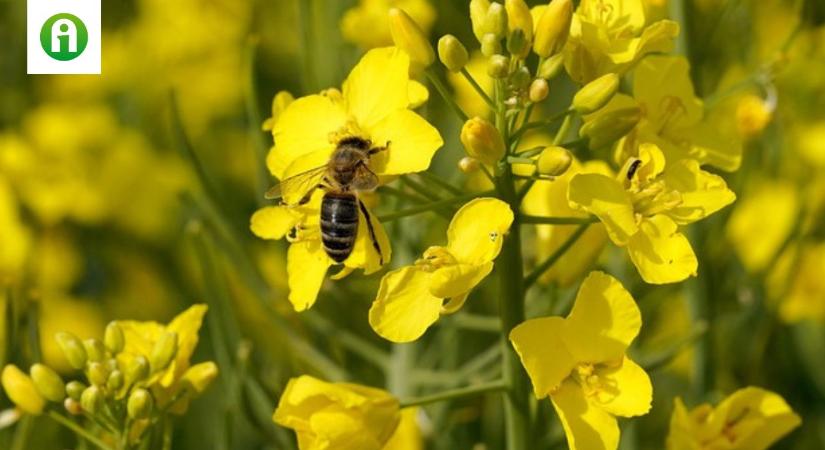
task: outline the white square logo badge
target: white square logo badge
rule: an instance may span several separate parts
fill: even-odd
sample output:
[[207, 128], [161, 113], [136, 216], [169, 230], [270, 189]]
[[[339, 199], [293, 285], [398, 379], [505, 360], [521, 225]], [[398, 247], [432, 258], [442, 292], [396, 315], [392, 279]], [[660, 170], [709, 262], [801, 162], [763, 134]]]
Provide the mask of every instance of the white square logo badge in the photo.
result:
[[101, 0], [27, 0], [27, 74], [101, 74]]

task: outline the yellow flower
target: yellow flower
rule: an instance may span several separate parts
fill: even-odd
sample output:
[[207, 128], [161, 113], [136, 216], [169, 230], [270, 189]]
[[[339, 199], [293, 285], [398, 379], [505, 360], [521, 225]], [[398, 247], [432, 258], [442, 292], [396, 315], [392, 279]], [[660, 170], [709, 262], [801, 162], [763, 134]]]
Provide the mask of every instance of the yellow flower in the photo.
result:
[[34, 383], [30, 377], [14, 365], [8, 364], [3, 368], [2, 375], [2, 385], [9, 398], [18, 408], [27, 413], [37, 415], [41, 414], [45, 406], [46, 402], [36, 388]]
[[641, 314], [634, 300], [617, 280], [601, 272], [592, 272], [581, 285], [572, 310], [567, 318], [546, 317], [529, 320], [515, 327], [510, 334], [510, 339], [532, 381], [536, 397], [540, 399], [549, 395], [562, 423], [571, 450], [616, 450], [619, 440], [619, 430], [615, 416], [630, 417], [646, 414], [651, 407], [652, 389], [650, 379], [644, 370], [625, 355], [627, 348], [638, 334], [641, 326]]
[[747, 138], [753, 137], [759, 134], [765, 128], [772, 118], [773, 112], [772, 108], [767, 101], [756, 95], [752, 94], [747, 94], [742, 97], [737, 104], [736, 115], [736, 119], [737, 125], [740, 135]]
[[[453, 88], [456, 101], [462, 109], [471, 117], [475, 117], [490, 118], [492, 112], [489, 106], [467, 80], [459, 73], [448, 72], [447, 79]], [[494, 83], [487, 73], [487, 59], [480, 53], [474, 52], [471, 57], [465, 68], [479, 84], [485, 92], [489, 95], [493, 92]]]
[[417, 417], [420, 409], [416, 407], [410, 407], [401, 410], [401, 419], [395, 432], [382, 450], [424, 450], [424, 445], [421, 430], [418, 424]]
[[825, 268], [825, 242], [810, 246], [804, 246], [801, 250], [801, 255], [792, 275], [789, 291], [781, 303], [779, 311], [782, 319], [787, 322], [796, 322], [806, 319], [825, 320], [825, 277], [823, 277], [823, 268]]
[[261, 128], [265, 131], [272, 131], [276, 122], [287, 106], [295, 100], [293, 95], [287, 91], [279, 91], [273, 98], [271, 109], [271, 116], [264, 121]]
[[360, 385], [345, 383], [328, 383], [309, 376], [300, 376], [289, 381], [282, 395], [272, 418], [278, 424], [292, 429], [297, 433], [299, 450], [381, 450], [391, 437], [398, 426], [401, 417], [398, 400], [385, 391]]
[[392, 45], [388, 16], [389, 8], [396, 7], [406, 12], [423, 31], [428, 36], [436, 17], [435, 10], [427, 0], [360, 0], [358, 5], [346, 11], [340, 25], [343, 36], [346, 40], [366, 49]]
[[[339, 140], [348, 136], [359, 136], [387, 149], [371, 156], [370, 169], [379, 176], [425, 171], [435, 151], [444, 144], [437, 130], [409, 108], [427, 95], [422, 86], [408, 78], [409, 56], [393, 47], [370, 50], [355, 67], [344, 84], [342, 92], [330, 90], [320, 95], [312, 95], [295, 100], [286, 107], [273, 127], [275, 146], [268, 155], [267, 164], [272, 174], [282, 180], [327, 163]], [[285, 205], [262, 208], [251, 218], [251, 229], [258, 236], [267, 239], [279, 239], [286, 237], [292, 242], [286, 259], [290, 290], [289, 299], [297, 311], [308, 309], [315, 302], [328, 268], [333, 264], [321, 245], [318, 221], [322, 192], [317, 190], [306, 205], [295, 205], [306, 194], [306, 190], [283, 192]], [[345, 260], [341, 278], [359, 267], [369, 274], [380, 269], [381, 261], [369, 238], [364, 214], [360, 213], [359, 228], [353, 253]], [[390, 259], [391, 251], [383, 226], [373, 218], [372, 222], [385, 264]]]
[[665, 159], [659, 148], [651, 144], [642, 144], [638, 158], [630, 158], [615, 179], [601, 174], [578, 174], [570, 182], [568, 199], [573, 207], [579, 207], [597, 216], [606, 227], [609, 238], [618, 246], [627, 247], [630, 257], [643, 279], [648, 283], [661, 284], [681, 281], [696, 273], [697, 265], [696, 257], [686, 237], [677, 228], [704, 218], [734, 201], [735, 196], [727, 187], [722, 178], [701, 170], [697, 161], [685, 159], [677, 161], [665, 167]]
[[735, 392], [725, 399], [715, 408], [708, 404], [702, 404], [688, 412], [680, 397], [675, 399], [667, 443], [667, 450], [691, 450], [714, 449], [739, 450], [762, 450], [766, 449], [799, 425], [801, 420], [780, 395], [757, 387], [746, 387]]
[[472, 289], [482, 281], [493, 269], [493, 261], [499, 254], [503, 240], [513, 220], [513, 213], [505, 202], [493, 198], [480, 198], [471, 201], [462, 207], [454, 216], [448, 228], [448, 242], [446, 247], [430, 247], [414, 265], [401, 268], [388, 273], [382, 279], [378, 293], [369, 313], [369, 321], [373, 329], [384, 338], [396, 342], [408, 342], [417, 339], [443, 314], [455, 312], [461, 307]]
[[736, 171], [741, 163], [742, 145], [736, 136], [727, 136], [722, 129], [713, 124], [705, 113], [703, 101], [696, 96], [689, 74], [689, 63], [683, 56], [654, 55], [644, 59], [634, 71], [633, 98], [619, 94], [602, 110], [587, 119], [595, 118], [609, 110], [637, 104], [644, 114], [636, 128], [617, 148], [617, 161], [637, 153], [639, 143], [652, 142], [661, 148], [670, 162], [685, 158], [695, 159], [702, 165], [709, 164], [726, 171]]
[[565, 66], [572, 79], [580, 84], [584, 84], [602, 75], [612, 72], [622, 74], [649, 53], [671, 51], [673, 44], [673, 39], [679, 34], [679, 25], [671, 20], [662, 20], [646, 26], [644, 6], [641, 0], [582, 0], [574, 15], [565, 51]]

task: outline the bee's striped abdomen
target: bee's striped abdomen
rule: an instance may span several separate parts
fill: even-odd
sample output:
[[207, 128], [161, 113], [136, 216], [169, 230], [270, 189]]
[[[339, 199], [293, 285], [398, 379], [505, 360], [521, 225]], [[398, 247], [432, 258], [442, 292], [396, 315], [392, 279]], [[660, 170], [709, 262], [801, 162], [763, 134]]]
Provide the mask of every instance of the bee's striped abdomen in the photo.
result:
[[320, 224], [322, 243], [327, 254], [335, 261], [339, 263], [344, 261], [352, 252], [357, 234], [359, 216], [356, 197], [352, 194], [326, 193], [322, 199], [320, 215]]

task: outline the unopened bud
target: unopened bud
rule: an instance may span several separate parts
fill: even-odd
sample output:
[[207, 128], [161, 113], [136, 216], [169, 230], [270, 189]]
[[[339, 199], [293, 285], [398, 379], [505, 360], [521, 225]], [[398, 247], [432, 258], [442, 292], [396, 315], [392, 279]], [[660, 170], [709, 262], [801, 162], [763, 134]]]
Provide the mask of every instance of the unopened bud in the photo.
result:
[[639, 107], [636, 106], [632, 107], [622, 108], [601, 114], [581, 127], [580, 131], [580, 135], [589, 139], [589, 146], [593, 149], [597, 149], [611, 144], [631, 131], [638, 123], [641, 118], [641, 111]]
[[118, 370], [113, 370], [110, 374], [106, 383], [107, 389], [114, 391], [118, 390], [124, 386], [125, 381], [124, 376], [122, 372]]
[[772, 109], [768, 103], [760, 97], [753, 94], [748, 94], [741, 98], [737, 104], [736, 115], [736, 121], [738, 130], [741, 136], [748, 138], [756, 136], [767, 126], [771, 119], [773, 114]]
[[494, 35], [490, 33], [483, 35], [481, 41], [481, 52], [483, 56], [490, 57], [494, 55], [501, 54], [502, 50], [500, 40]]
[[45, 398], [52, 402], [61, 402], [65, 397], [65, 386], [63, 381], [59, 375], [51, 368], [42, 364], [37, 363], [31, 366], [30, 371], [30, 375], [38, 392]]
[[9, 399], [20, 409], [30, 414], [39, 415], [43, 410], [46, 402], [39, 392], [31, 378], [14, 365], [10, 364], [5, 366], [0, 377], [0, 381]]
[[66, 384], [66, 393], [72, 400], [79, 401], [83, 392], [87, 387], [85, 384], [79, 381], [71, 381]]
[[506, 56], [500, 55], [493, 55], [488, 59], [487, 70], [488, 75], [492, 77], [497, 79], [504, 78], [508, 75], [509, 71], [509, 60]]
[[100, 389], [96, 386], [90, 386], [82, 392], [80, 403], [82, 409], [91, 414], [96, 414], [101, 408], [103, 404], [103, 395]]
[[573, 5], [571, 0], [552, 0], [545, 9], [538, 21], [536, 25], [533, 47], [535, 53], [541, 57], [546, 58], [559, 52], [566, 42], [569, 32], [573, 11]]
[[218, 367], [213, 361], [206, 362], [197, 364], [191, 367], [183, 374], [182, 379], [192, 390], [199, 394], [205, 391], [206, 389], [217, 376], [218, 374]]
[[463, 173], [468, 174], [477, 171], [481, 165], [477, 159], [467, 156], [465, 156], [459, 160], [458, 165], [459, 168]]
[[609, 73], [598, 78], [588, 83], [577, 92], [573, 99], [572, 105], [575, 110], [582, 114], [589, 114], [598, 110], [608, 103], [618, 90], [620, 80], [618, 75], [614, 73]]
[[77, 337], [70, 333], [66, 332], [58, 332], [55, 337], [59, 347], [71, 366], [76, 369], [80, 369], [84, 368], [87, 360], [87, 355], [82, 342]]
[[[529, 7], [524, 0], [505, 0], [505, 7], [508, 19], [508, 26], [511, 32], [518, 30], [522, 32], [526, 42], [528, 51], [533, 34], [533, 22]], [[520, 56], [526, 56], [526, 54]]]
[[397, 47], [407, 53], [412, 61], [424, 67], [431, 65], [435, 59], [434, 51], [423, 31], [407, 13], [398, 8], [391, 8], [389, 11], [389, 20], [390, 30], [393, 41]]
[[127, 401], [127, 410], [128, 416], [132, 419], [143, 419], [148, 417], [151, 413], [153, 406], [153, 399], [150, 393], [144, 389], [135, 389], [130, 395]]
[[485, 34], [485, 21], [488, 10], [490, 6], [490, 0], [471, 0], [469, 7], [473, 32], [479, 42], [481, 42], [482, 38]]
[[81, 405], [79, 401], [68, 397], [63, 402], [65, 410], [70, 413], [69, 414], [77, 416], [82, 414], [83, 410]]
[[94, 339], [87, 339], [83, 341], [83, 345], [87, 355], [88, 361], [93, 362], [101, 362], [105, 359], [106, 355], [106, 351], [103, 343], [98, 340]]
[[143, 380], [150, 374], [150, 365], [147, 359], [140, 355], [129, 362], [126, 369], [126, 381], [130, 384]]
[[123, 331], [117, 322], [110, 322], [105, 329], [104, 340], [105, 347], [113, 354], [117, 354], [121, 352], [125, 345], [125, 341]]
[[557, 146], [549, 146], [544, 149], [537, 160], [536, 166], [539, 174], [549, 176], [559, 176], [566, 172], [572, 163], [573, 158], [571, 153], [565, 148]]
[[549, 93], [549, 83], [545, 79], [541, 78], [536, 78], [531, 84], [529, 90], [529, 100], [534, 103], [539, 103], [546, 99]]
[[510, 54], [520, 59], [525, 58], [529, 53], [529, 43], [526, 38], [523, 31], [518, 29], [509, 34], [507, 41], [507, 49]]
[[511, 81], [513, 88], [518, 90], [527, 88], [531, 81], [532, 77], [528, 68], [524, 66], [522, 66], [513, 73], [511, 77]]
[[475, 117], [465, 122], [461, 130], [460, 139], [468, 155], [486, 164], [493, 164], [504, 156], [505, 150], [505, 144], [501, 135], [497, 129], [488, 121], [479, 117]]
[[469, 59], [469, 56], [467, 51], [463, 44], [454, 36], [449, 34], [442, 37], [438, 43], [438, 53], [440, 61], [444, 64], [447, 69], [453, 72], [458, 72], [465, 67]]
[[97, 386], [101, 386], [105, 385], [108, 379], [109, 371], [103, 363], [97, 362], [91, 362], [88, 367], [87, 374], [88, 379], [92, 384]]
[[538, 70], [538, 76], [545, 79], [550, 80], [556, 76], [560, 72], [563, 67], [564, 57], [563, 59], [563, 54], [556, 54], [546, 59], [541, 65]]
[[502, 5], [493, 1], [487, 10], [484, 26], [485, 33], [492, 33], [499, 39], [506, 37], [508, 29], [508, 22], [507, 13], [503, 5]]
[[166, 368], [174, 357], [177, 351], [177, 334], [173, 332], [168, 332], [162, 334], [154, 346], [149, 360], [150, 364], [151, 372], [157, 372]]

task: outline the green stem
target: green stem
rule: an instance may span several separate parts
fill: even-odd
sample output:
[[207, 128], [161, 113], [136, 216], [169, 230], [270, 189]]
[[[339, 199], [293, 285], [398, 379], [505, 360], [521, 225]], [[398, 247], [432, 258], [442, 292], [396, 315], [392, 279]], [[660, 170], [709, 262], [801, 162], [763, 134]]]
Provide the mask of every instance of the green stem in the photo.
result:
[[461, 195], [465, 193], [464, 191], [459, 188], [454, 186], [448, 182], [437, 176], [427, 171], [417, 173], [420, 177], [428, 181], [438, 185], [438, 186], [454, 195]]
[[671, 362], [687, 348], [703, 336], [708, 331], [708, 324], [703, 321], [697, 323], [688, 334], [680, 339], [669, 347], [655, 354], [643, 356], [639, 361], [640, 365], [648, 372], [656, 370], [665, 366]]
[[598, 218], [595, 216], [583, 217], [585, 218], [577, 217], [550, 217], [526, 215], [522, 215], [521, 224], [539, 224], [562, 225], [578, 225], [594, 223], [598, 222]]
[[486, 191], [482, 192], [471, 193], [437, 201], [388, 214], [377, 217], [382, 222], [387, 222], [414, 215], [430, 211], [434, 211], [439, 208], [470, 200], [479, 197], [492, 194], [494, 191]]
[[466, 68], [462, 68], [460, 72], [476, 91], [484, 100], [490, 107], [494, 112], [498, 109], [493, 101], [467, 70]]
[[379, 193], [385, 193], [406, 200], [416, 203], [426, 203], [428, 200], [417, 194], [410, 193], [398, 188], [391, 186], [385, 185], [378, 188]]
[[497, 381], [445, 391], [431, 395], [400, 400], [400, 404], [402, 408], [425, 405], [438, 402], [478, 396], [487, 393], [507, 390], [508, 386], [504, 380]]
[[449, 94], [446, 88], [436, 74], [435, 74], [429, 69], [424, 72], [427, 78], [433, 85], [447, 104], [448, 104], [461, 121], [462, 123], [467, 121], [469, 118], [467, 115]]
[[495, 333], [500, 333], [501, 329], [500, 318], [461, 312], [453, 316], [452, 320], [455, 325], [460, 328], [471, 330]]
[[438, 201], [442, 199], [437, 193], [430, 189], [426, 186], [414, 180], [408, 176], [402, 176], [400, 181], [419, 194], [427, 198], [431, 201]]
[[528, 276], [524, 278], [524, 285], [525, 289], [529, 288], [533, 284], [565, 254], [583, 234], [591, 223], [584, 223], [578, 227], [574, 233], [551, 255], [544, 261], [537, 266]]
[[114, 450], [114, 449], [81, 427], [73, 421], [54, 411], [48, 411], [47, 414], [50, 418], [69, 429], [78, 435], [102, 450]]
[[266, 191], [268, 183], [269, 177], [266, 167], [266, 157], [268, 150], [261, 127], [262, 121], [257, 101], [258, 97], [257, 83], [255, 75], [256, 54], [257, 46], [257, 39], [250, 38], [247, 45], [245, 59], [245, 63], [247, 75], [247, 80], [245, 92], [245, 104], [248, 122], [248, 133], [252, 143], [256, 169], [255, 177], [257, 191], [255, 196], [258, 206], [263, 206], [264, 202], [264, 197], [259, 194]]
[[567, 109], [556, 114], [545, 120], [527, 123], [520, 127], [513, 135], [513, 141], [514, 145], [517, 145], [519, 141], [527, 131], [535, 128], [548, 127], [552, 125], [561, 118], [567, 118], [571, 116], [574, 111], [573, 109]]

